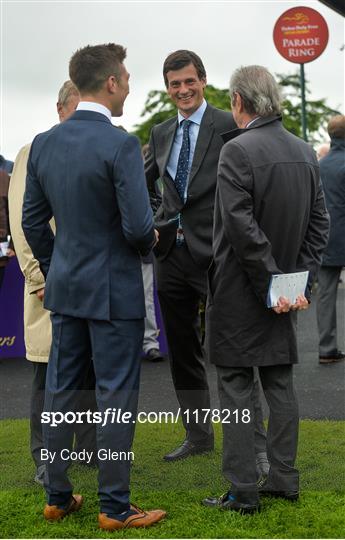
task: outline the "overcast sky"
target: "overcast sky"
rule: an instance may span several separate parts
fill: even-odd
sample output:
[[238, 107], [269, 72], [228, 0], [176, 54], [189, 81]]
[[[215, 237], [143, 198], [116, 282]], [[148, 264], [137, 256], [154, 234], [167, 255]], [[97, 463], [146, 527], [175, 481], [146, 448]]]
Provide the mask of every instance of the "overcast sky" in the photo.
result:
[[164, 59], [172, 51], [182, 48], [194, 50], [202, 57], [210, 83], [221, 88], [227, 88], [230, 75], [238, 65], [261, 64], [278, 73], [293, 73], [300, 67], [284, 59], [275, 49], [272, 37], [275, 20], [290, 7], [307, 5], [319, 11], [326, 18], [330, 34], [328, 46], [322, 56], [305, 66], [306, 77], [310, 80], [311, 99], [326, 98], [328, 105], [343, 111], [344, 99], [344, 51], [340, 51], [344, 41], [344, 18], [315, 0], [289, 1], [210, 1], [206, 2], [170, 1], [151, 2], [145, 1], [106, 2], [102, 1], [1, 1], [1, 122], [0, 153], [13, 160], [19, 150], [39, 132], [49, 129], [57, 120], [55, 105], [59, 88], [68, 77], [68, 61], [75, 50], [88, 44], [115, 42], [127, 47], [126, 67], [130, 73], [130, 94], [126, 102], [121, 124], [130, 130], [139, 119], [149, 90], [164, 88], [161, 71]]

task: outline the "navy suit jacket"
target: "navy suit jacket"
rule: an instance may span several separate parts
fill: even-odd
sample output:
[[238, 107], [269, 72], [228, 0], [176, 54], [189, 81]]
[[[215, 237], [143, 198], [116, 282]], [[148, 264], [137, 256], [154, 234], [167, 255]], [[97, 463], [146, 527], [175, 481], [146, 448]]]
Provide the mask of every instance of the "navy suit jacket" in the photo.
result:
[[[46, 278], [44, 306], [51, 311], [80, 318], [104, 320], [121, 319], [139, 319], [145, 316], [144, 296], [140, 260], [140, 254], [144, 255], [149, 252], [154, 242], [153, 220], [146, 185], [140, 146], [138, 139], [113, 126], [106, 116], [96, 112], [76, 111], [70, 119], [37, 136], [32, 145], [29, 158], [26, 188], [24, 198], [22, 226], [27, 240]], [[51, 231], [49, 221], [53, 215], [56, 223], [56, 237]]]

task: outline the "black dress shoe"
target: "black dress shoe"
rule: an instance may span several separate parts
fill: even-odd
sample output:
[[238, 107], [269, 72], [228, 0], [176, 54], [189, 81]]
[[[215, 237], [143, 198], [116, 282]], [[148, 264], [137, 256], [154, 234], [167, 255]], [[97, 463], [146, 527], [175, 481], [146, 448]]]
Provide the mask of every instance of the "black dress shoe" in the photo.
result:
[[166, 461], [174, 461], [184, 459], [190, 456], [198, 454], [202, 454], [214, 450], [214, 442], [204, 443], [194, 443], [186, 439], [182, 444], [182, 445], [177, 448], [170, 453], [165, 455], [163, 459]]
[[322, 364], [328, 364], [335, 363], [341, 361], [345, 359], [345, 353], [341, 351], [337, 350], [333, 353], [326, 355], [320, 355], [319, 358], [319, 363]]
[[152, 362], [159, 362], [164, 360], [164, 357], [162, 353], [157, 349], [153, 348], [149, 350], [146, 355], [146, 358]]
[[209, 497], [203, 500], [202, 503], [205, 506], [227, 510], [232, 510], [237, 511], [241, 513], [251, 513], [258, 512], [260, 509], [259, 500], [257, 496], [253, 496], [253, 494], [247, 494], [244, 492], [239, 492], [235, 493], [231, 491], [228, 491], [220, 497]]

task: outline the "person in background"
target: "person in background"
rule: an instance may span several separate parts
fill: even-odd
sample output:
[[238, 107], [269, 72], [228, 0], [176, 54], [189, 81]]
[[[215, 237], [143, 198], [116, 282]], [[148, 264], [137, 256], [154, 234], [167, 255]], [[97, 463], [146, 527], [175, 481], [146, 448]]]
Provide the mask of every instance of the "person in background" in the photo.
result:
[[[31, 143], [21, 149], [15, 160], [9, 191], [9, 210], [10, 222], [14, 243], [19, 264], [25, 278], [24, 299], [24, 332], [26, 352], [26, 358], [31, 361], [33, 372], [31, 391], [30, 422], [30, 445], [32, 457], [36, 466], [35, 482], [43, 485], [46, 466], [41, 457], [41, 451], [44, 446], [43, 442], [41, 416], [43, 411], [47, 366], [52, 337], [51, 330], [50, 313], [43, 306], [45, 279], [33, 254], [26, 240], [21, 226], [22, 212], [22, 206], [27, 170], [27, 165]], [[67, 120], [75, 111], [80, 99], [79, 92], [73, 83], [69, 80], [64, 83], [59, 92], [56, 106], [60, 122]], [[91, 358], [83, 386], [79, 394], [79, 402], [78, 406], [80, 410], [97, 410], [95, 395], [95, 378]], [[83, 449], [96, 455], [96, 430], [93, 424], [75, 424], [75, 450], [79, 451]], [[51, 226], [55, 231], [55, 225], [52, 219]]]
[[0, 292], [2, 285], [4, 276], [5, 268], [10, 258], [14, 256], [13, 244], [11, 240], [11, 236], [8, 212], [8, 194], [10, 178], [13, 167], [13, 162], [4, 158], [1, 154], [0, 156], [0, 244]]
[[[342, 269], [345, 264], [345, 115], [336, 115], [329, 120], [328, 131], [331, 141], [329, 153], [319, 161], [321, 179], [325, 195], [326, 206], [330, 215], [330, 234], [328, 244], [323, 254], [322, 263], [318, 274], [317, 317], [319, 336], [319, 363], [324, 365], [338, 362], [345, 359], [345, 352], [340, 350], [338, 346], [336, 305], [338, 285]], [[341, 335], [344, 344], [344, 331]]]
[[320, 145], [319, 145], [316, 150], [317, 159], [319, 160], [326, 156], [328, 153], [330, 149], [330, 144], [328, 143], [324, 143]]
[[[164, 357], [160, 350], [158, 338], [159, 331], [157, 325], [154, 298], [154, 276], [153, 255], [152, 252], [147, 256], [141, 258], [142, 266], [142, 271], [144, 287], [146, 315], [145, 320], [145, 328], [143, 344], [143, 351], [147, 359], [153, 362], [158, 362], [164, 360]], [[142, 146], [142, 154], [144, 158], [148, 150], [148, 143]]]
[[5, 171], [8, 175], [11, 175], [13, 169], [13, 165], [14, 165], [13, 161], [5, 159], [5, 157], [1, 155], [0, 156], [0, 169], [1, 171]]
[[[297, 361], [296, 315], [293, 310], [308, 308], [308, 299], [302, 295], [296, 299], [280, 298], [277, 306], [272, 309], [268, 307], [267, 298], [272, 275], [309, 270], [309, 279], [305, 294], [310, 300], [311, 288], [321, 261], [322, 252], [327, 243], [328, 227], [328, 215], [325, 207], [317, 160], [313, 150], [307, 143], [291, 134], [283, 127], [281, 116], [281, 98], [278, 84], [268, 70], [261, 66], [248, 66], [237, 69], [230, 79], [230, 95], [233, 115], [238, 128], [227, 134], [227, 142], [221, 151], [218, 169], [218, 183], [215, 206], [213, 241], [214, 260], [208, 271], [209, 289], [206, 317], [207, 344], [211, 363], [216, 364], [221, 410], [238, 411], [240, 417], [238, 423], [233, 412], [229, 423], [222, 423], [223, 435], [223, 472], [231, 487], [222, 497], [210, 497], [203, 501], [206, 506], [251, 513], [259, 509], [259, 494], [297, 501], [299, 494], [299, 473], [295, 466], [297, 449], [299, 417], [297, 399], [293, 385], [293, 366]], [[266, 482], [259, 487], [256, 476], [253, 413], [254, 366], [258, 366], [260, 379], [269, 408], [267, 439], [267, 451], [270, 468]]]

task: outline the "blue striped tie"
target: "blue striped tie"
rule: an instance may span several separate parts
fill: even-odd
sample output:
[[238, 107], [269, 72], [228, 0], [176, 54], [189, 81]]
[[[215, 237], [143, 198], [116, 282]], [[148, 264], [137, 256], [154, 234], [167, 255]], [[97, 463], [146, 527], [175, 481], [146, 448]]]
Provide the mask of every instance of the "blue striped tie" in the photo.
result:
[[189, 129], [191, 121], [187, 120], [182, 120], [183, 130], [183, 134], [182, 143], [179, 155], [175, 180], [175, 185], [178, 192], [183, 202], [185, 197], [185, 192], [187, 181], [190, 150]]

